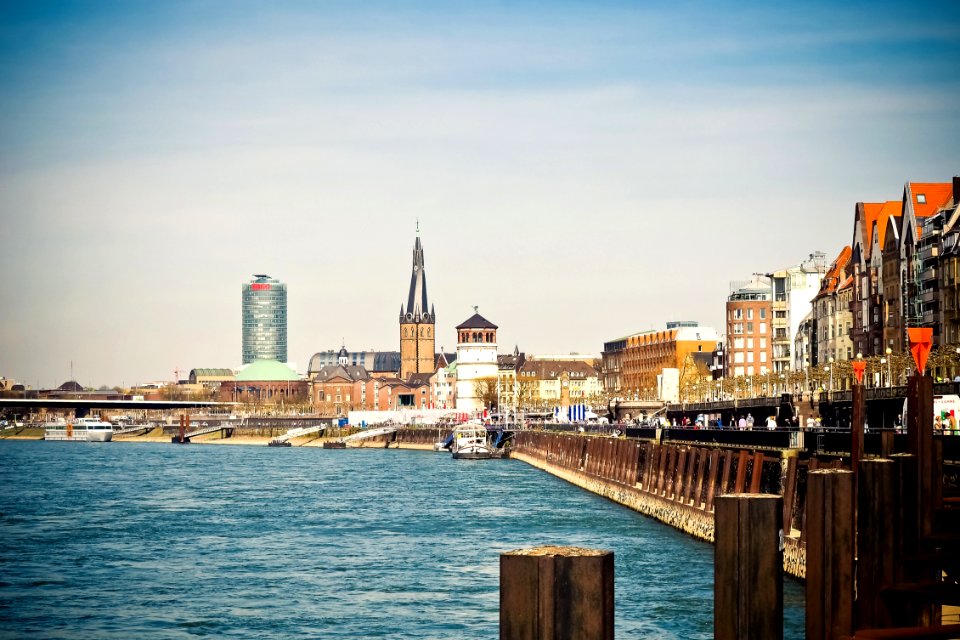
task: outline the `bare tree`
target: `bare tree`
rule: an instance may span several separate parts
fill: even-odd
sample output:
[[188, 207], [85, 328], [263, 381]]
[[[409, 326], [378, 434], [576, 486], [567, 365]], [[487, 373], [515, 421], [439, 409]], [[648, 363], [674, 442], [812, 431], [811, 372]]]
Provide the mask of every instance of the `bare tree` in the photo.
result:
[[474, 382], [474, 391], [476, 396], [482, 403], [484, 407], [496, 408], [498, 400], [497, 377], [480, 378]]

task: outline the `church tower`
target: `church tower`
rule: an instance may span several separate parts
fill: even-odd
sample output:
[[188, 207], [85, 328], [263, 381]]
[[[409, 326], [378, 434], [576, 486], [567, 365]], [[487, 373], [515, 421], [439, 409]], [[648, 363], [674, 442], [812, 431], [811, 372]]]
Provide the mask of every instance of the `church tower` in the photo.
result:
[[434, 309], [428, 306], [427, 290], [425, 277], [423, 252], [418, 229], [413, 254], [413, 268], [406, 308], [401, 304], [400, 323], [400, 349], [401, 361], [400, 378], [405, 380], [413, 373], [434, 373], [435, 361], [435, 320]]

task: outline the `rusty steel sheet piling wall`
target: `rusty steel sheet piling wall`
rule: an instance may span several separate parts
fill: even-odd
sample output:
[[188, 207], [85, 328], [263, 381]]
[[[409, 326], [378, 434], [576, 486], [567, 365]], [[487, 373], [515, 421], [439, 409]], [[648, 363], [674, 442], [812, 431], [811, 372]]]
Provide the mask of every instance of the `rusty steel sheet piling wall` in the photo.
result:
[[803, 521], [806, 471], [818, 465], [799, 461], [795, 451], [771, 452], [726, 449], [692, 444], [660, 444], [654, 441], [628, 438], [611, 438], [533, 431], [519, 431], [511, 452], [511, 457], [521, 460], [590, 491], [619, 503], [705, 541], [714, 542], [714, 514], [716, 498], [730, 493], [773, 494], [782, 496], [782, 514], [786, 529], [783, 563], [785, 572], [800, 578], [805, 577], [805, 556], [800, 536]]

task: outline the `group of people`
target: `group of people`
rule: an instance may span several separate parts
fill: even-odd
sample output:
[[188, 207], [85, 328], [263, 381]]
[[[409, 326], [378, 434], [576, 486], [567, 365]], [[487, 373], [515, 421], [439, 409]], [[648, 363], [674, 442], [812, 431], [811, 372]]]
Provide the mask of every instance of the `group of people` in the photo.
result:
[[[738, 430], [753, 430], [755, 425], [755, 418], [749, 413], [745, 416], [741, 414], [735, 425]], [[768, 416], [765, 423], [765, 428], [769, 430], [776, 430], [777, 428], [776, 416]]]

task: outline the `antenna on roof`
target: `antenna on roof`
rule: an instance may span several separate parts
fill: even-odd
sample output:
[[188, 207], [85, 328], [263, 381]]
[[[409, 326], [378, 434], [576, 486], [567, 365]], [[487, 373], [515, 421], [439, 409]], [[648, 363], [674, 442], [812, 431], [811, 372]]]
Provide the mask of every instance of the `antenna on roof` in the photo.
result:
[[478, 313], [478, 306], [476, 305], [475, 304], [472, 308], [474, 309], [475, 313]]
[[419, 221], [418, 216], [416, 219], [415, 217], [416, 223], [416, 232], [418, 236], [419, 234]]

